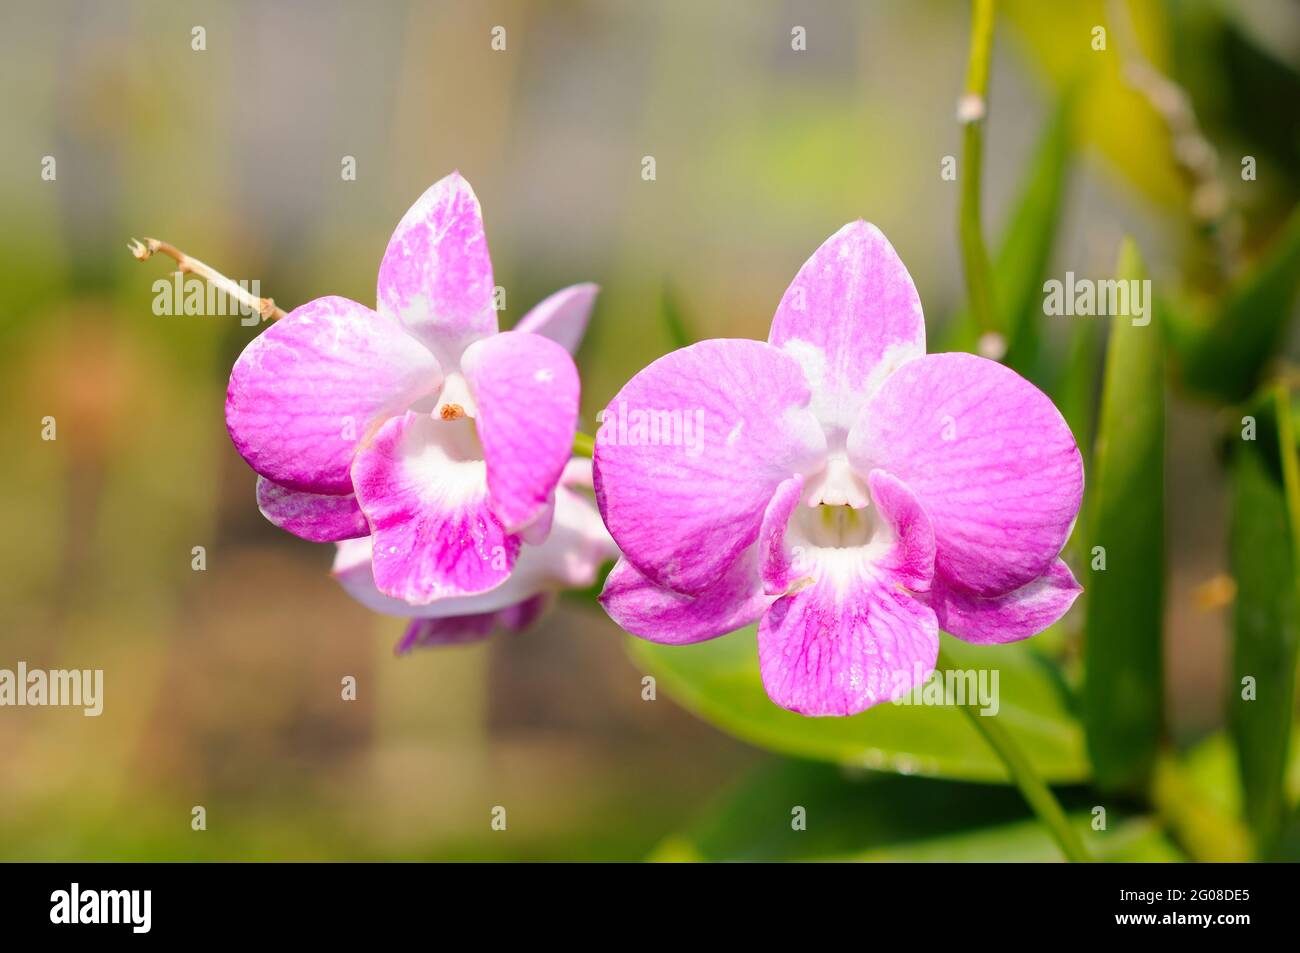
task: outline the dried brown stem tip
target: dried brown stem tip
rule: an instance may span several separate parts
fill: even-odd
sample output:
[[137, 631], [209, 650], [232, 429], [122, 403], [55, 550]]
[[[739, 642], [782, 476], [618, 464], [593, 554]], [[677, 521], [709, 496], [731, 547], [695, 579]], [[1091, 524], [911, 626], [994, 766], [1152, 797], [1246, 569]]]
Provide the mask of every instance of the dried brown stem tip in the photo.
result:
[[285, 312], [275, 304], [274, 299], [257, 297], [206, 264], [187, 255], [168, 243], [152, 238], [147, 238], [142, 242], [133, 238], [128, 243], [128, 248], [137, 260], [146, 261], [158, 252], [175, 260], [181, 273], [193, 274], [211, 283], [245, 306], [256, 311], [265, 319], [278, 319], [285, 316]]

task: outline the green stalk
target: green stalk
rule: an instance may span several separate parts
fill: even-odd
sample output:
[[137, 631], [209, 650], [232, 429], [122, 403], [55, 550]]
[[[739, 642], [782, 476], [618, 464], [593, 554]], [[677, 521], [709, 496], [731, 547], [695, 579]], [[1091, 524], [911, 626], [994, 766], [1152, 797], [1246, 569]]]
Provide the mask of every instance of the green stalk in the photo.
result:
[[964, 123], [961, 194], [959, 216], [959, 234], [965, 279], [971, 310], [981, 331], [985, 333], [998, 330], [989, 257], [984, 243], [981, 219], [981, 198], [983, 133], [988, 107], [988, 86], [994, 22], [994, 0], [973, 0], [970, 51], [964, 94], [959, 109], [959, 119]]
[[[1085, 848], [1077, 832], [1071, 825], [1059, 802], [1012, 737], [997, 721], [996, 716], [981, 715], [976, 705], [964, 704], [959, 706], [971, 723], [1002, 761], [1009, 775], [1036, 816], [1046, 827], [1068, 861], [1075, 863], [1091, 862], [1092, 858]], [[941, 652], [935, 667], [940, 672], [953, 667]]]
[[985, 716], [970, 705], [961, 705], [963, 712], [1001, 759], [1024, 798], [1040, 821], [1045, 825], [1069, 862], [1077, 863], [1091, 862], [1091, 858], [1051, 790], [1036, 773], [1026, 757], [1008, 733], [996, 722], [996, 716]]
[[578, 431], [575, 435], [572, 452], [574, 456], [588, 458], [592, 458], [594, 454], [594, 446], [595, 442], [594, 437]]

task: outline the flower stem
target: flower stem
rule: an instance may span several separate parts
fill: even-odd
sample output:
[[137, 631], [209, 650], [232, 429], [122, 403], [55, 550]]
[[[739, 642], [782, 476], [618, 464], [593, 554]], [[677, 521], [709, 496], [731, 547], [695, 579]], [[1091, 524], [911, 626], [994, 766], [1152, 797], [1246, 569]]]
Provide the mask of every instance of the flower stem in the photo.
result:
[[965, 279], [971, 308], [982, 333], [998, 331], [989, 259], [983, 237], [981, 221], [981, 198], [983, 131], [988, 109], [988, 88], [994, 21], [994, 0], [973, 0], [970, 51], [964, 92], [958, 106], [958, 119], [964, 126], [963, 136], [962, 181], [959, 216], [959, 233]]
[[594, 449], [595, 441], [593, 437], [581, 432], [576, 432], [573, 445], [573, 455], [579, 457], [592, 458], [594, 454]]
[[158, 252], [176, 260], [180, 273], [193, 274], [220, 288], [224, 293], [244, 306], [256, 312], [264, 319], [278, 319], [285, 316], [285, 312], [276, 305], [273, 299], [257, 297], [207, 264], [191, 257], [168, 243], [148, 237], [143, 242], [133, 239], [127, 245], [137, 260], [146, 261]]
[[963, 712], [1001, 759], [1028, 804], [1053, 837], [1067, 859], [1073, 863], [1090, 862], [1091, 858], [1051, 790], [1037, 774], [1024, 754], [1008, 733], [996, 721], [996, 716], [985, 716], [969, 705], [961, 705]]
[[[959, 706], [975, 728], [999, 757], [1031, 809], [1048, 830], [1068, 861], [1078, 863], [1089, 862], [1093, 859], [1084, 847], [1077, 832], [1070, 824], [1067, 816], [1047, 784], [1040, 778], [1027, 757], [1011, 736], [997, 721], [996, 716], [981, 715], [976, 705], [964, 704]], [[954, 667], [941, 654], [935, 667], [940, 671]]]

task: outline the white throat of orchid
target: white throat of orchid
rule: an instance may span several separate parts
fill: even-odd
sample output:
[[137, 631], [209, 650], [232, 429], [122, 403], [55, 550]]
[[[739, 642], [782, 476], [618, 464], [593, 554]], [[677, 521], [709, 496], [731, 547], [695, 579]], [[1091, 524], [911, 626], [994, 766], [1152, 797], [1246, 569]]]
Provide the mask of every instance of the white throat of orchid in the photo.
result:
[[458, 372], [447, 375], [433, 411], [434, 416], [444, 421], [455, 421], [466, 417], [473, 418], [477, 416], [477, 409], [464, 376]]
[[792, 558], [792, 567], [797, 578], [790, 590], [801, 588], [818, 578], [828, 578], [841, 586], [852, 586], [887, 554], [896, 541], [894, 530], [869, 502], [859, 508], [841, 504], [813, 503], [805, 491], [804, 499], [795, 509], [787, 528], [785, 541]]
[[867, 507], [871, 501], [865, 481], [855, 473], [847, 457], [847, 453], [843, 449], [829, 453], [822, 469], [806, 479], [805, 494], [807, 505], [814, 506], [848, 507], [855, 510]]
[[410, 480], [426, 498], [447, 501], [472, 500], [482, 495], [486, 484], [486, 463], [473, 418], [448, 420], [422, 415], [407, 432], [401, 450], [404, 460], [404, 469]]
[[822, 420], [827, 446], [820, 468], [805, 475], [803, 493], [787, 525], [785, 543], [792, 556], [797, 580], [791, 588], [796, 590], [820, 577], [829, 577], [841, 588], [852, 585], [886, 556], [897, 541], [897, 534], [888, 520], [882, 517], [871, 495], [865, 473], [854, 469], [847, 455], [847, 429], [836, 422]]
[[485, 454], [477, 432], [476, 417], [477, 409], [464, 378], [460, 373], [448, 374], [437, 397], [416, 402], [410, 409], [422, 418], [408, 433], [404, 442], [403, 451], [411, 473], [416, 474], [420, 485], [439, 488], [443, 491], [460, 490], [470, 493], [485, 484], [486, 476]]

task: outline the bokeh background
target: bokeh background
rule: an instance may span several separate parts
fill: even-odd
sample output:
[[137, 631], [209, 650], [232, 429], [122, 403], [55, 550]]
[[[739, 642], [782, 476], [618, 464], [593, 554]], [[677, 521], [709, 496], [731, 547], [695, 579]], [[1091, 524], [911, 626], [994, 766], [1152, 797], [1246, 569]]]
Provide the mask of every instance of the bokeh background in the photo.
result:
[[[355, 606], [327, 576], [333, 548], [302, 542], [267, 525], [253, 503], [253, 477], [227, 441], [222, 412], [228, 368], [255, 331], [231, 317], [154, 316], [151, 287], [169, 263], [133, 260], [128, 238], [161, 237], [290, 307], [328, 293], [373, 303], [376, 267], [394, 224], [429, 183], [458, 168], [481, 197], [498, 283], [508, 289], [505, 327], [552, 289], [590, 279], [603, 288], [582, 352], [584, 427], [631, 374], [675, 345], [665, 297], [694, 337], [763, 337], [779, 297], [807, 255], [845, 222], [863, 216], [888, 234], [917, 282], [935, 350], [965, 301], [956, 228], [959, 185], [940, 176], [942, 158], [962, 151], [955, 109], [965, 70], [971, 11], [958, 2], [639, 2], [311, 3], [67, 2], [5, 5], [0, 17], [0, 409], [0, 667], [104, 668], [106, 705], [99, 719], [66, 709], [0, 709], [0, 859], [638, 859], [704, 824], [721, 803], [761, 824], [788, 825], [788, 807], [767, 814], [737, 795], [756, 773], [802, 793], [843, 781], [841, 770], [786, 762], [732, 738], [677, 706], [667, 693], [647, 703], [625, 637], [588, 597], [569, 597], [529, 633], [394, 659], [401, 624]], [[999, 5], [985, 164], [986, 230], [991, 243], [1005, 226], [1035, 147], [1066, 91], [1074, 91], [1073, 148], [1049, 274], [1111, 275], [1122, 235], [1136, 237], [1159, 292], [1211, 299], [1278, 233], [1300, 187], [1300, 7], [1282, 0], [1043, 4], [1024, 0]], [[1227, 609], [1220, 407], [1188, 399], [1170, 405], [1167, 450], [1166, 712], [1174, 740], [1189, 745], [1221, 727]], [[924, 813], [951, 804], [917, 779], [888, 776], [908, 807], [840, 839], [821, 831], [820, 850], [886, 856]], [[1218, 172], [1198, 180], [1159, 106], [1132, 82], [1131, 64], [1144, 62], [1185, 89]], [[1013, 788], [965, 785], [969, 799], [1011, 824], [1024, 813]], [[1046, 362], [1066, 348], [1070, 319], [1038, 316]], [[1052, 858], [1051, 843], [1029, 837], [1007, 855]], [[492, 806], [508, 807], [509, 831], [489, 830]], [[1090, 49], [1092, 25], [1108, 25], [1108, 50]], [[342, 676], [358, 678], [358, 700], [340, 701]], [[191, 570], [191, 547], [207, 547], [207, 571]], [[191, 831], [192, 806], [207, 808], [207, 831]], [[1257, 180], [1242, 181], [1239, 160], [1257, 157]], [[57, 418], [58, 440], [40, 440], [44, 416]], [[806, 28], [807, 51], [791, 50], [792, 27]], [[489, 46], [495, 25], [507, 28], [504, 53]], [[56, 157], [57, 179], [41, 179], [42, 157]], [[356, 181], [340, 177], [344, 156], [356, 157]], [[641, 179], [645, 155], [656, 158], [656, 180]], [[192, 27], [206, 30], [206, 50], [192, 50]]]

